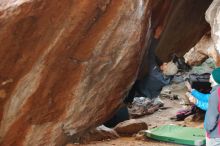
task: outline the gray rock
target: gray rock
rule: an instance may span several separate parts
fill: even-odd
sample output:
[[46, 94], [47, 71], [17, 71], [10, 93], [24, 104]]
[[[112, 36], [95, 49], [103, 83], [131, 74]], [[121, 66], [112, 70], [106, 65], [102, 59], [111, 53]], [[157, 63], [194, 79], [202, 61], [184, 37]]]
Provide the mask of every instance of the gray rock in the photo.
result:
[[147, 130], [148, 128], [148, 127], [147, 123], [141, 120], [137, 119], [130, 119], [132, 120], [128, 120], [118, 124], [114, 129], [120, 136], [130, 136], [137, 133], [142, 130]]
[[85, 133], [81, 134], [81, 136], [79, 136], [75, 137], [73, 141], [75, 142], [73, 143], [87, 143], [93, 141], [101, 141], [105, 140], [114, 139], [118, 138], [119, 136], [115, 130], [109, 128], [104, 126], [105, 125], [102, 125]]

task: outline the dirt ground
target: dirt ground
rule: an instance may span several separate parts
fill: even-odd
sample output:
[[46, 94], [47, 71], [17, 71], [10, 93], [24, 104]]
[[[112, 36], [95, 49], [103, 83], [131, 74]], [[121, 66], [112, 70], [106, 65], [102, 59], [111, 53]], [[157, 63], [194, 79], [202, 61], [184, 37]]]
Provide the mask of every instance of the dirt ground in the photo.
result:
[[124, 138], [120, 138], [115, 140], [106, 141], [102, 142], [93, 142], [89, 144], [75, 145], [73, 146], [179, 146], [174, 144], [169, 143], [157, 142], [158, 141], [149, 140], [147, 139], [143, 141], [144, 140], [135, 140], [135, 138], [130, 137], [126, 138], [128, 137]]
[[[161, 98], [164, 102], [164, 107], [168, 107], [167, 108], [158, 110], [154, 114], [143, 116], [145, 117], [138, 118], [147, 122], [149, 127], [149, 129], [162, 125], [169, 124], [182, 125], [194, 127], [199, 127], [199, 128], [203, 127], [203, 123], [201, 122], [185, 122], [183, 121], [179, 122], [170, 120], [171, 117], [175, 116], [176, 112], [179, 110], [184, 108], [184, 106], [180, 103], [184, 101], [186, 90], [183, 85], [179, 85], [175, 86], [172, 85], [172, 93], [176, 94], [177, 95], [182, 99], [180, 100], [173, 100], [166, 98]], [[74, 144], [77, 146], [179, 146], [175, 144], [174, 144], [151, 140], [152, 139], [137, 140], [133, 137], [122, 137], [124, 138], [119, 138], [115, 140], [112, 140], [100, 142], [92, 142], [88, 144]]]

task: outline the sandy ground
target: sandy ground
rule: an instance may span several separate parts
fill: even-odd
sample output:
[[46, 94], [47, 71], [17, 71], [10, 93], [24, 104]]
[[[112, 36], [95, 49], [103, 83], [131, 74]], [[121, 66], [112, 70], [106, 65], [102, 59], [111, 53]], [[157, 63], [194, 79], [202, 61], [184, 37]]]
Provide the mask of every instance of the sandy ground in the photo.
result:
[[133, 137], [129, 138], [120, 138], [115, 140], [100, 142], [94, 142], [89, 144], [85, 144], [79, 145], [75, 144], [74, 146], [179, 146], [174, 144], [168, 143], [159, 142], [155, 141], [146, 139], [145, 141], [141, 140], [135, 140], [135, 138], [131, 138]]
[[[170, 120], [171, 117], [175, 116], [176, 112], [180, 109], [182, 109], [185, 107], [179, 103], [183, 102], [181, 101], [183, 100], [171, 100], [167, 98], [162, 98], [165, 104], [164, 103], [164, 107], [169, 107], [166, 109], [156, 111], [154, 114], [143, 116], [145, 117], [138, 118], [145, 121], [149, 124], [149, 128], [153, 128], [161, 125], [170, 124], [183, 125], [195, 127], [202, 127], [202, 123], [201, 122], [199, 123], [191, 122], [193, 123], [187, 123], [183, 121], [182, 122], [178, 122]], [[123, 138], [119, 138], [115, 140], [112, 140], [100, 142], [92, 142], [88, 144], [76, 144], [73, 146], [177, 146], [176, 144], [166, 143], [158, 141], [150, 140], [152, 139], [137, 140], [133, 137], [125, 137]], [[173, 93], [179, 95], [183, 99], [186, 92], [186, 88], [185, 90], [184, 85], [180, 85], [176, 87], [174, 87]]]

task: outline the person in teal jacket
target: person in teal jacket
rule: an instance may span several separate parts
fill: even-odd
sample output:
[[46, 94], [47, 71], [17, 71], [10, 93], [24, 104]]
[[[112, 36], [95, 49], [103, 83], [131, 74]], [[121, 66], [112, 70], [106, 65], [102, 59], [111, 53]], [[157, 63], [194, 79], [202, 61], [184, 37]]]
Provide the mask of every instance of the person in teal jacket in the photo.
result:
[[193, 89], [190, 89], [190, 87], [188, 87], [191, 91], [191, 96], [192, 94], [195, 98], [195, 104], [202, 109], [206, 110], [205, 120], [204, 123], [204, 127], [206, 131], [206, 146], [220, 146], [220, 115], [219, 117], [220, 111], [220, 68], [217, 68], [213, 70], [211, 75], [210, 77], [210, 81], [212, 88], [210, 94], [203, 94]]
[[190, 93], [185, 94], [189, 97], [190, 101], [190, 102], [194, 103], [197, 107], [205, 111], [208, 109], [208, 100], [210, 96], [210, 92], [209, 94], [206, 94], [202, 93], [195, 89], [192, 89], [190, 84], [187, 80], [186, 85], [186, 86], [190, 92]]
[[191, 94], [194, 98], [195, 97], [196, 100], [195, 105], [201, 109], [205, 111], [208, 109], [208, 101], [211, 94], [205, 94], [200, 92], [195, 89], [194, 88], [191, 92]]

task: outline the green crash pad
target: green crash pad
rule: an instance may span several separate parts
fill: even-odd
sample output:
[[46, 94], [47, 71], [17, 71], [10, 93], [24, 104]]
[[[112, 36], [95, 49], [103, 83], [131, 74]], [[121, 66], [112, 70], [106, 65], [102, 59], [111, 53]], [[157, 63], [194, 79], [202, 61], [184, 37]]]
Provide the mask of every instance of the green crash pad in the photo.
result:
[[148, 129], [145, 133], [145, 137], [146, 136], [153, 139], [161, 141], [169, 142], [186, 145], [191, 145], [200, 146], [205, 145], [205, 130], [203, 129], [188, 127], [184, 127], [173, 125], [166, 125], [164, 126], [159, 127], [149, 130]]

